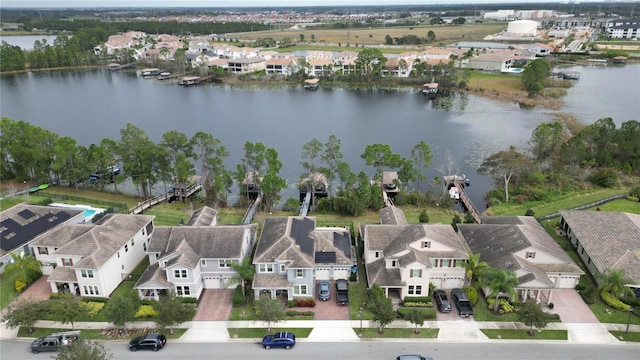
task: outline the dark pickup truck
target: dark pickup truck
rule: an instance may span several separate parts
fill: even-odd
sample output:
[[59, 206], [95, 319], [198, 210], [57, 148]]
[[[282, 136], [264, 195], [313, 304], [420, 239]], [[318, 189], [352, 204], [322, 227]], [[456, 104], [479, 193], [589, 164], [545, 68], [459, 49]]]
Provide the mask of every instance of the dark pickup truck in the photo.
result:
[[473, 316], [473, 309], [471, 304], [465, 292], [461, 289], [451, 289], [451, 298], [458, 312], [459, 316], [464, 317], [468, 317]]
[[349, 304], [349, 302], [348, 281], [343, 279], [338, 279], [340, 280], [336, 280], [336, 302], [340, 305], [345, 305]]

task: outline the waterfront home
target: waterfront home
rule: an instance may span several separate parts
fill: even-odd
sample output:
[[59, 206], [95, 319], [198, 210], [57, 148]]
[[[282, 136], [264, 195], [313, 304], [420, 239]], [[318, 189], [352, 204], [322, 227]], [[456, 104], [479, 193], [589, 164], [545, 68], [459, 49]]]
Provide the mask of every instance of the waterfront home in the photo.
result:
[[228, 72], [235, 74], [242, 74], [266, 70], [266, 60], [262, 58], [258, 57], [252, 57], [250, 58], [233, 58], [228, 61]]

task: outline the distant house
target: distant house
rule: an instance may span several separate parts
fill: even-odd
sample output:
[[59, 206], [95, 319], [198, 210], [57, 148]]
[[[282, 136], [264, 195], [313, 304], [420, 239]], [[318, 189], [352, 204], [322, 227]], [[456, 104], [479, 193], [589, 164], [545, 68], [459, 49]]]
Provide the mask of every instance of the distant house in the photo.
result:
[[333, 61], [330, 59], [312, 59], [307, 61], [311, 67], [309, 71], [308, 75], [314, 77], [318, 77], [330, 75], [333, 71]]
[[465, 271], [463, 265], [468, 259], [468, 252], [463, 242], [449, 224], [408, 224], [402, 210], [391, 205], [380, 210], [381, 224], [362, 224], [360, 230], [364, 244], [364, 260], [369, 288], [377, 283], [384, 289], [387, 296], [397, 303], [408, 296], [429, 296], [429, 284], [433, 283], [436, 288], [450, 289], [463, 286]]
[[66, 208], [62, 208], [46, 206], [32, 205], [22, 203], [0, 212], [0, 263], [0, 273], [4, 272], [5, 266], [13, 261], [10, 252], [20, 255], [26, 254], [35, 256], [35, 253], [30, 250], [29, 246], [38, 236], [51, 230], [62, 224], [79, 224], [84, 222], [85, 218], [82, 210], [74, 210]]
[[606, 22], [605, 29], [605, 33], [608, 38], [618, 38], [637, 39], [640, 35], [640, 19], [613, 19]]
[[29, 245], [39, 261], [53, 268], [47, 280], [53, 293], [68, 292], [84, 296], [108, 297], [125, 278], [129, 277], [133, 270], [145, 257], [154, 228], [153, 221], [154, 216], [140, 215], [110, 214], [96, 224], [64, 224], [40, 236]]
[[548, 45], [539, 43], [535, 43], [525, 47], [526, 50], [531, 53], [538, 57], [543, 57], [548, 55], [553, 51], [553, 47], [552, 47]]
[[355, 256], [352, 252], [350, 231], [343, 228], [317, 228], [315, 217], [272, 217], [265, 220], [262, 232], [259, 239], [253, 261], [256, 271], [252, 287], [256, 298], [263, 294], [267, 294], [272, 298], [282, 296], [289, 300], [296, 298], [315, 297], [315, 280], [326, 280], [349, 279], [352, 267], [355, 263]]
[[242, 74], [266, 70], [266, 60], [262, 58], [258, 57], [252, 57], [250, 58], [235, 58], [228, 61], [228, 72], [235, 74]]
[[512, 66], [513, 56], [511, 52], [503, 51], [489, 51], [491, 52], [484, 53], [470, 59], [468, 67], [475, 70], [490, 71], [505, 72], [509, 70]]
[[519, 284], [515, 287], [521, 299], [533, 299], [547, 303], [552, 302], [552, 296], [555, 289], [573, 288], [577, 285], [580, 277], [584, 273], [572, 260], [534, 217], [518, 216], [516, 217], [482, 217], [482, 224], [458, 224], [459, 233], [466, 243], [473, 254], [480, 254], [480, 259], [493, 268], [503, 270], [516, 272]]
[[266, 60], [266, 72], [269, 74], [275, 74], [283, 76], [290, 76], [295, 71], [299, 68], [298, 62], [298, 58], [287, 58], [285, 59], [279, 58], [273, 59]]
[[169, 290], [173, 290], [177, 296], [199, 298], [204, 289], [222, 289], [237, 286], [230, 280], [237, 275], [231, 267], [231, 263], [238, 263], [251, 253], [255, 241], [257, 225], [217, 225], [217, 211], [208, 207], [204, 207], [194, 212], [186, 226], [160, 226], [156, 228], [147, 251], [150, 265], [134, 286], [141, 299], [157, 299]]
[[640, 285], [640, 215], [621, 212], [589, 211], [561, 211], [560, 228], [564, 231], [588, 270], [598, 282], [600, 274], [609, 269], [624, 270], [625, 277], [629, 278]]

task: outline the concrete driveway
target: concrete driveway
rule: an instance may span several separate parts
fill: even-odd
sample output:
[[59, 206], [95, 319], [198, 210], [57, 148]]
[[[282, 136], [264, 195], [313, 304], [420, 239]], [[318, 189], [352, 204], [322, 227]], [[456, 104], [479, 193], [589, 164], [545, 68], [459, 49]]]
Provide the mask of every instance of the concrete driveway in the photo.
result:
[[575, 289], [559, 289], [554, 292], [551, 301], [554, 305], [554, 309], [545, 309], [551, 313], [558, 314], [563, 323], [598, 323], [600, 322]]
[[196, 314], [193, 320], [196, 321], [227, 321], [230, 316], [232, 308], [232, 299], [234, 290], [228, 289], [205, 289], [202, 294], [198, 305]]

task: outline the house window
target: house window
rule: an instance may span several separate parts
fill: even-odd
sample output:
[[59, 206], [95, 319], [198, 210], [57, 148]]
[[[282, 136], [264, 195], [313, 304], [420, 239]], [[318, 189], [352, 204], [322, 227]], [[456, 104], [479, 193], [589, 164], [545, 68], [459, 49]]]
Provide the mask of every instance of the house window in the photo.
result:
[[260, 273], [273, 273], [274, 271], [274, 265], [272, 264], [259, 264], [258, 271]]
[[219, 260], [219, 268], [230, 268], [230, 262], [227, 260]]
[[422, 293], [422, 286], [420, 285], [409, 285], [408, 290], [408, 294], [411, 295], [421, 295]]
[[293, 288], [294, 294], [295, 295], [308, 295], [308, 289], [307, 285], [303, 284], [298, 284], [300, 285], [294, 285], [294, 290]]
[[134, 244], [134, 239], [131, 239], [131, 245], [133, 248]]
[[413, 278], [421, 278], [422, 273], [422, 269], [411, 269], [410, 277]]
[[147, 247], [146, 243], [143, 242], [143, 250], [146, 251], [147, 251]]
[[117, 255], [117, 257], [120, 258], [120, 254], [118, 250]]
[[425, 248], [431, 248], [431, 241], [423, 241], [422, 243], [422, 247]]
[[280, 264], [280, 273], [284, 273], [286, 271], [285, 264]]
[[397, 266], [397, 262], [396, 260], [392, 260], [391, 262], [390, 260], [390, 266], [394, 268]]
[[64, 267], [65, 266], [73, 266], [73, 260], [70, 258], [62, 258], [61, 261]]
[[201, 262], [200, 260], [201, 267], [206, 267], [207, 265], [207, 261], [205, 259], [201, 259]]
[[125, 252], [128, 252], [128, 246], [126, 243], [124, 247]]
[[89, 285], [83, 285], [83, 289], [84, 295], [100, 295], [99, 292], [98, 288], [97, 286]]
[[181, 270], [177, 269], [175, 270], [174, 271], [174, 278], [187, 278], [187, 270], [183, 269]]
[[124, 270], [125, 269], [125, 265], [123, 265], [125, 264], [121, 265], [121, 270]]
[[304, 271], [301, 269], [296, 269], [296, 278], [303, 278], [304, 276]]
[[535, 252], [526, 252], [526, 257], [527, 259], [531, 259], [535, 258]]
[[380, 254], [377, 250], [374, 254], [375, 258], [379, 258], [380, 256]]
[[93, 270], [81, 270], [81, 277], [84, 278], [92, 278], [94, 277]]
[[48, 248], [46, 247], [38, 247], [38, 254], [41, 254], [48, 255]]
[[186, 295], [184, 296], [190, 295], [190, 287], [188, 286], [176, 286], [176, 294], [180, 296]]
[[442, 263], [441, 267], [450, 267], [450, 261], [452, 260], [448, 259], [443, 259], [441, 261]]

